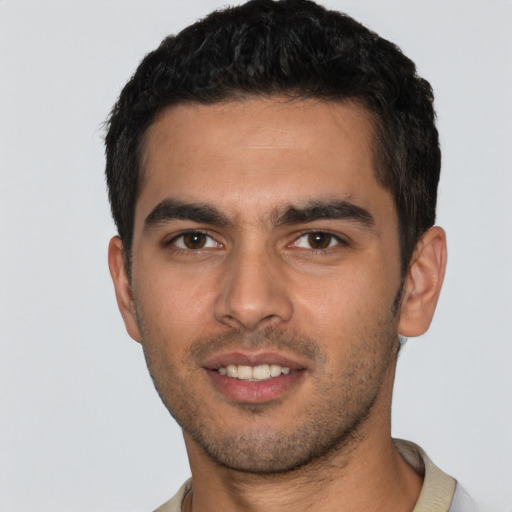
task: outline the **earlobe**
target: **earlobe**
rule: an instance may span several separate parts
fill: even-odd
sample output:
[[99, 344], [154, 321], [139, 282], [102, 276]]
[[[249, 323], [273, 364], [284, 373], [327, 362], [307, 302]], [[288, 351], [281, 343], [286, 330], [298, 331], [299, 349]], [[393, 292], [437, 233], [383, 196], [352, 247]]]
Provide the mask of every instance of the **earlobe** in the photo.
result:
[[130, 280], [126, 268], [122, 240], [117, 236], [110, 240], [108, 251], [108, 260], [109, 268], [115, 289], [116, 299], [128, 333], [135, 341], [140, 342], [141, 338], [140, 330], [138, 325], [134, 301], [130, 284]]
[[437, 226], [429, 229], [422, 237], [418, 243], [411, 262], [405, 281], [398, 330], [400, 335], [408, 337], [418, 336], [426, 332], [430, 326], [441, 290], [445, 272], [447, 257], [446, 235], [443, 229]]

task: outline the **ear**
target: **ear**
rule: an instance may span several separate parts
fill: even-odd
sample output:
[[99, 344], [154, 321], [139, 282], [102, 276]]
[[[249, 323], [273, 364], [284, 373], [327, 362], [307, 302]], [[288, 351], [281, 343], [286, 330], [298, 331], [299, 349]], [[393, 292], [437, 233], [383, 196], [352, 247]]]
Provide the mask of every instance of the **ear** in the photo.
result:
[[110, 240], [108, 251], [108, 261], [110, 273], [113, 281], [118, 306], [122, 316], [128, 333], [135, 341], [140, 342], [141, 338], [140, 330], [138, 324], [135, 306], [129, 278], [125, 265], [123, 246], [121, 239], [117, 236]]
[[445, 272], [447, 257], [446, 235], [443, 229], [439, 227], [431, 227], [422, 237], [416, 247], [405, 281], [398, 330], [400, 335], [408, 337], [418, 336], [426, 332], [430, 326], [441, 290]]

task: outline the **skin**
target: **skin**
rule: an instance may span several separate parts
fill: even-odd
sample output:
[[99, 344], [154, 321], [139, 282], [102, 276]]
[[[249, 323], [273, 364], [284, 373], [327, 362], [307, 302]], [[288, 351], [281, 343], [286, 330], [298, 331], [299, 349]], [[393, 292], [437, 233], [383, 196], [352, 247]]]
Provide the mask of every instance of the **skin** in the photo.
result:
[[[258, 98], [209, 106], [190, 104], [167, 109], [147, 130], [143, 155], [143, 177], [136, 206], [131, 280], [125, 269], [121, 241], [115, 236], [109, 246], [109, 262], [119, 306], [130, 335], [143, 346], [149, 370], [164, 403], [183, 428], [194, 484], [183, 508], [196, 511], [274, 510], [412, 511], [421, 489], [421, 480], [395, 450], [390, 434], [390, 410], [399, 333], [409, 337], [422, 334], [430, 324], [442, 283], [446, 258], [445, 234], [439, 227], [432, 228], [421, 238], [404, 281], [401, 274], [397, 215], [392, 196], [375, 181], [371, 118], [355, 104]], [[235, 400], [213, 384], [208, 365], [210, 359], [235, 352], [251, 357], [270, 352], [295, 363], [299, 377], [272, 399], [258, 399], [258, 393]], [[365, 215], [332, 215], [332, 208], [324, 218], [290, 215], [290, 209], [309, 211], [307, 206], [332, 204], [347, 203]], [[186, 213], [175, 219], [177, 202], [188, 204]], [[189, 205], [207, 206], [200, 215]], [[397, 297], [402, 290], [402, 300], [397, 309]]]

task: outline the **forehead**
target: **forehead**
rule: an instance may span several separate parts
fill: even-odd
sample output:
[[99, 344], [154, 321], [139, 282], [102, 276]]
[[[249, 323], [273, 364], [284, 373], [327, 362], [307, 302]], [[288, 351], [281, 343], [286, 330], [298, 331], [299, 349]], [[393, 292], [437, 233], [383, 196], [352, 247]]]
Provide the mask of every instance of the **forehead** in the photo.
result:
[[311, 100], [291, 100], [283, 98], [254, 98], [242, 101], [234, 101], [212, 105], [182, 104], [165, 110], [147, 130], [142, 151], [142, 177], [136, 209], [136, 219], [167, 197], [218, 205], [234, 214], [251, 212], [263, 214], [284, 205], [307, 201], [333, 198], [352, 199], [364, 206], [377, 194], [389, 196], [375, 180], [374, 136], [371, 116], [365, 109], [354, 103]]

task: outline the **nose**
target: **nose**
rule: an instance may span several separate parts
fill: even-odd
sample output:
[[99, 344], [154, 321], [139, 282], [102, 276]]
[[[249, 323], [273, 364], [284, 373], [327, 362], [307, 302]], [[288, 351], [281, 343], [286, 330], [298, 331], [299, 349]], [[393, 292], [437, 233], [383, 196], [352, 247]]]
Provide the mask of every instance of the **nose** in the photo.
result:
[[220, 287], [214, 305], [214, 313], [216, 320], [231, 327], [238, 328], [248, 331], [254, 331], [260, 328], [271, 326], [278, 326], [289, 321], [293, 314], [293, 307], [282, 262], [277, 255], [273, 255], [264, 250], [240, 250], [231, 253], [223, 265]]

